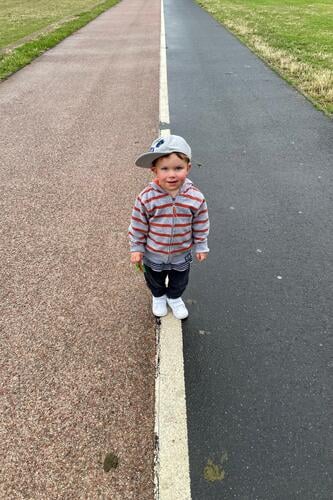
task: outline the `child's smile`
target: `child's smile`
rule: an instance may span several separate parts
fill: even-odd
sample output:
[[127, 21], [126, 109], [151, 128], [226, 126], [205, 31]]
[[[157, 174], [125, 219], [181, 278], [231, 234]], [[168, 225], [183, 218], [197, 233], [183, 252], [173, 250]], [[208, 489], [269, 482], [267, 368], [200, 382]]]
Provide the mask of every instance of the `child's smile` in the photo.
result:
[[155, 165], [152, 169], [154, 173], [155, 173], [161, 187], [172, 194], [176, 194], [186, 178], [191, 167], [190, 163], [180, 158], [174, 152], [168, 156], [163, 157], [157, 160]]

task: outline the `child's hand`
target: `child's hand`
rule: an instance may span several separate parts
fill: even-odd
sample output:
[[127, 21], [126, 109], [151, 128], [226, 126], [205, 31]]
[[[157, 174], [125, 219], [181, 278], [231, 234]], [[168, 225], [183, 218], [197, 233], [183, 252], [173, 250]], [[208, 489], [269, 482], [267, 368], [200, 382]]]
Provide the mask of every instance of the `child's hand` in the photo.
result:
[[196, 253], [196, 257], [199, 262], [206, 260], [208, 256], [208, 252], [202, 252], [200, 253]]
[[131, 252], [130, 262], [133, 264], [140, 263], [142, 262], [143, 254], [142, 252]]

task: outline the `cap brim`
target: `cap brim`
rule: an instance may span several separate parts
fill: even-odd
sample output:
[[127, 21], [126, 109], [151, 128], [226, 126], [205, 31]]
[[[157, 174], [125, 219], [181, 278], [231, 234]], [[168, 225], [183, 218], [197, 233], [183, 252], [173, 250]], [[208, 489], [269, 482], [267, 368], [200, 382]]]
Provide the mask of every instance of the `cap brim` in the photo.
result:
[[153, 167], [152, 162], [157, 159], [169, 153], [163, 153], [149, 152], [141, 155], [136, 159], [135, 164], [140, 167], [147, 168], [151, 168]]

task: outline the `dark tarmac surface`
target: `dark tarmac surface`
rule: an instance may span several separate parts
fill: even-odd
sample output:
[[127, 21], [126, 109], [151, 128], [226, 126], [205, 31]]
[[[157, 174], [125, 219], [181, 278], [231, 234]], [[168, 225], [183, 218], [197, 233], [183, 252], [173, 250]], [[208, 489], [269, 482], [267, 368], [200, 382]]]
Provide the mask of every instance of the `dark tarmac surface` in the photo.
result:
[[193, 149], [193, 170], [190, 177], [206, 194], [212, 223], [209, 260], [201, 265], [194, 265], [186, 296], [190, 309], [190, 319], [183, 324], [191, 476], [193, 500], [224, 499], [274, 499], [329, 500], [332, 496], [332, 307], [333, 191], [332, 176], [333, 154], [333, 124], [191, 0], [165, 0], [166, 32], [171, 132], [186, 136]]
[[[1, 299], [0, 372], [1, 448], [0, 497], [4, 499], [148, 499], [153, 499], [155, 327], [150, 308], [150, 298], [142, 277], [129, 263], [127, 230], [134, 199], [151, 177], [148, 172], [134, 167], [134, 160], [158, 133], [160, 16], [160, 4], [152, 0], [124, 0], [0, 85], [0, 163]], [[107, 473], [103, 469], [104, 459], [111, 451], [119, 458], [118, 468]]]

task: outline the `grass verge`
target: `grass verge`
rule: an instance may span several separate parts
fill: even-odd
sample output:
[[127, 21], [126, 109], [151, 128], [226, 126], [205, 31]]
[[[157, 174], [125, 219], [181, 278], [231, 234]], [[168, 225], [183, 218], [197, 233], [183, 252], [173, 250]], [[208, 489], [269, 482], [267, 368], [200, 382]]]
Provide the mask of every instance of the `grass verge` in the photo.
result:
[[223, 24], [235, 34], [257, 54], [290, 83], [300, 91], [317, 107], [332, 117], [333, 111], [333, 5], [332, 0], [321, 0], [317, 2], [308, 0], [250, 0], [196, 0], [204, 8], [218, 21]]
[[12, 74], [20, 69], [47, 50], [53, 47], [70, 35], [87, 24], [99, 15], [116, 4], [120, 0], [107, 0], [99, 4], [95, 5], [89, 10], [77, 13], [64, 22], [59, 21], [60, 26], [56, 27], [51, 31], [45, 26], [46, 33], [39, 34], [37, 38], [26, 42], [16, 48], [3, 52], [0, 56], [0, 81], [6, 79]]

